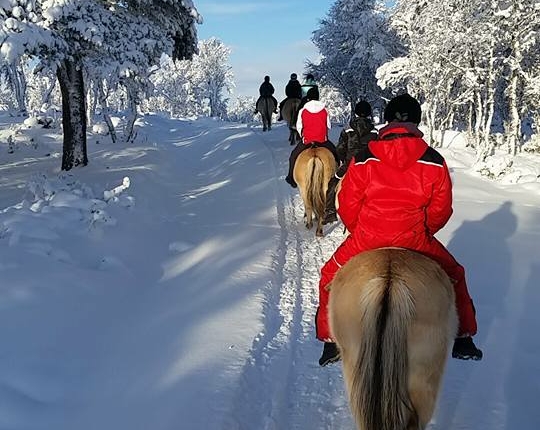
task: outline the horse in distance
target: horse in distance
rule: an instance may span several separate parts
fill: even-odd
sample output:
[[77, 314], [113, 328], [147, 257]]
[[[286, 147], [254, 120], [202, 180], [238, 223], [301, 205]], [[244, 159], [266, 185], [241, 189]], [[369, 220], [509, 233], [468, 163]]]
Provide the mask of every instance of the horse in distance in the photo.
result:
[[296, 123], [299, 110], [301, 100], [296, 98], [288, 98], [283, 104], [281, 112], [283, 118], [286, 122], [288, 126], [289, 130], [289, 143], [292, 145], [296, 145], [301, 139], [301, 138], [296, 128]]
[[263, 126], [263, 131], [271, 130], [272, 120], [272, 115], [275, 108], [273, 100], [271, 97], [265, 97], [261, 96], [258, 100], [256, 106], [257, 111], [260, 113]]

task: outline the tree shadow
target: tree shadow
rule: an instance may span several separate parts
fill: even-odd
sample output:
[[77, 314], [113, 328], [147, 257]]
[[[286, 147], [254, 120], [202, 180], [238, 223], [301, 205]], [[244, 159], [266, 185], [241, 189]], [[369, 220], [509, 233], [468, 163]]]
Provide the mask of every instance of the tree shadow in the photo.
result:
[[496, 210], [478, 221], [466, 221], [455, 233], [447, 248], [465, 268], [467, 282], [470, 294], [475, 304], [479, 329], [477, 339], [483, 340], [495, 315], [499, 316], [506, 312], [504, 305], [509, 286], [511, 267], [511, 255], [507, 241], [515, 232], [517, 228], [517, 219], [512, 210], [512, 203], [507, 201]]
[[[433, 430], [438, 429], [457, 428], [461, 422], [470, 422], [470, 417], [482, 413], [489, 414], [488, 410], [481, 411], [477, 406], [485, 404], [485, 397], [495, 395], [494, 390], [482, 390], [484, 399], [474, 399], [474, 379], [482, 380], [489, 385], [489, 373], [500, 357], [483, 346], [491, 327], [506, 314], [506, 301], [510, 285], [512, 262], [508, 241], [517, 229], [517, 218], [512, 209], [512, 203], [508, 201], [478, 221], [466, 221], [457, 229], [447, 247], [457, 260], [464, 266], [469, 292], [474, 302], [477, 313], [478, 331], [475, 342], [484, 352], [483, 362], [466, 362], [449, 358], [448, 365], [438, 407], [437, 418]], [[489, 417], [479, 417], [480, 423], [486, 418], [489, 422]]]
[[513, 352], [509, 361], [510, 365], [505, 376], [504, 390], [506, 407], [506, 429], [535, 429], [540, 428], [540, 410], [537, 403], [540, 393], [540, 384], [537, 379], [540, 372], [540, 362], [537, 357], [540, 352], [540, 338], [537, 334], [540, 330], [540, 320], [538, 313], [540, 306], [540, 291], [539, 287], [540, 271], [540, 263], [533, 263], [529, 276], [520, 298], [522, 308], [519, 313], [519, 320], [514, 331], [515, 335], [514, 341], [507, 345]]

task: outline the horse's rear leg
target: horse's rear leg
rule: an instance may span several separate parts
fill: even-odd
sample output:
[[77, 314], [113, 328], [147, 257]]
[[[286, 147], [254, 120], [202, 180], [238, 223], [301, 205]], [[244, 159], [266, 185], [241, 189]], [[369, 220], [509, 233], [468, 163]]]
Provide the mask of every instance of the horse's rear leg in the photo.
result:
[[311, 209], [306, 209], [304, 217], [304, 219], [306, 227], [308, 230], [312, 228], [313, 226], [313, 217]]
[[316, 236], [318, 237], [322, 237], [324, 236], [322, 222], [322, 217], [318, 217], [317, 221]]
[[[425, 364], [425, 368], [421, 369], [417, 368], [413, 365], [409, 373], [409, 393], [411, 401], [416, 413], [411, 414], [407, 430], [425, 429], [432, 417], [435, 407], [442, 370], [443, 362], [441, 369], [431, 369], [429, 364]], [[426, 369], [430, 371], [425, 375]]]
[[311, 229], [313, 226], [313, 210], [310, 204], [309, 203], [306, 192], [304, 191], [304, 187], [302, 187], [301, 190], [302, 197], [304, 204], [305, 210], [304, 215], [304, 219], [305, 225], [307, 229]]

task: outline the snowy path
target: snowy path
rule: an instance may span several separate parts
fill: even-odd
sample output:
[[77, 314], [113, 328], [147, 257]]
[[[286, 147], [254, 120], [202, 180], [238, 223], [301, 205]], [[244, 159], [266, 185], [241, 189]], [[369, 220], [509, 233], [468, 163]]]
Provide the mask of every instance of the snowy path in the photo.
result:
[[[308, 231], [303, 224], [303, 206], [298, 192], [290, 188], [282, 179], [286, 173], [288, 156], [292, 147], [284, 146], [284, 127], [277, 127], [271, 133], [254, 132], [267, 149], [275, 169], [277, 216], [281, 231], [280, 243], [275, 263], [276, 279], [266, 293], [264, 331], [256, 340], [251, 359], [244, 372], [242, 386], [236, 402], [234, 417], [238, 429], [258, 428], [266, 430], [301, 429], [306, 428], [306, 422], [318, 423], [317, 428], [326, 429], [337, 428], [344, 429], [353, 428], [344, 395], [339, 366], [330, 366], [322, 370], [317, 363], [321, 345], [315, 338], [314, 319], [318, 300], [317, 289], [320, 268], [344, 237], [339, 226], [325, 227], [325, 238], [316, 238], [314, 230]], [[223, 428], [232, 428], [229, 421]], [[257, 404], [253, 399], [262, 399]]]

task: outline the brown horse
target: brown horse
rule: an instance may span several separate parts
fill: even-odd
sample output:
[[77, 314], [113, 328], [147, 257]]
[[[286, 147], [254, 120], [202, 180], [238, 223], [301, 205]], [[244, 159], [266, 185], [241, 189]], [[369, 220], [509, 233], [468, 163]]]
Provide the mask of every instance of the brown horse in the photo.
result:
[[303, 200], [305, 211], [304, 215], [306, 228], [310, 229], [313, 225], [313, 215], [317, 218], [316, 236], [323, 236], [322, 223], [324, 215], [326, 200], [326, 194], [330, 178], [334, 175], [336, 168], [336, 161], [331, 151], [323, 147], [311, 147], [301, 152], [295, 162], [293, 174], [294, 179], [298, 186]]
[[287, 123], [290, 132], [289, 135], [289, 141], [291, 145], [296, 145], [301, 139], [299, 134], [296, 128], [296, 124], [299, 108], [301, 101], [302, 100], [294, 98], [290, 98], [285, 101], [282, 107], [281, 112], [282, 116]]
[[432, 417], [448, 353], [449, 345], [457, 331], [457, 320], [452, 283], [444, 271], [431, 259], [413, 251], [397, 248], [383, 248], [362, 253], [352, 259], [339, 270], [330, 286], [329, 314], [331, 329], [343, 359], [343, 372], [351, 409], [359, 430], [424, 430]]
[[258, 100], [256, 106], [257, 111], [260, 113], [263, 125], [263, 131], [271, 130], [272, 118], [272, 114], [275, 108], [274, 102], [271, 97], [265, 97], [261, 96]]

